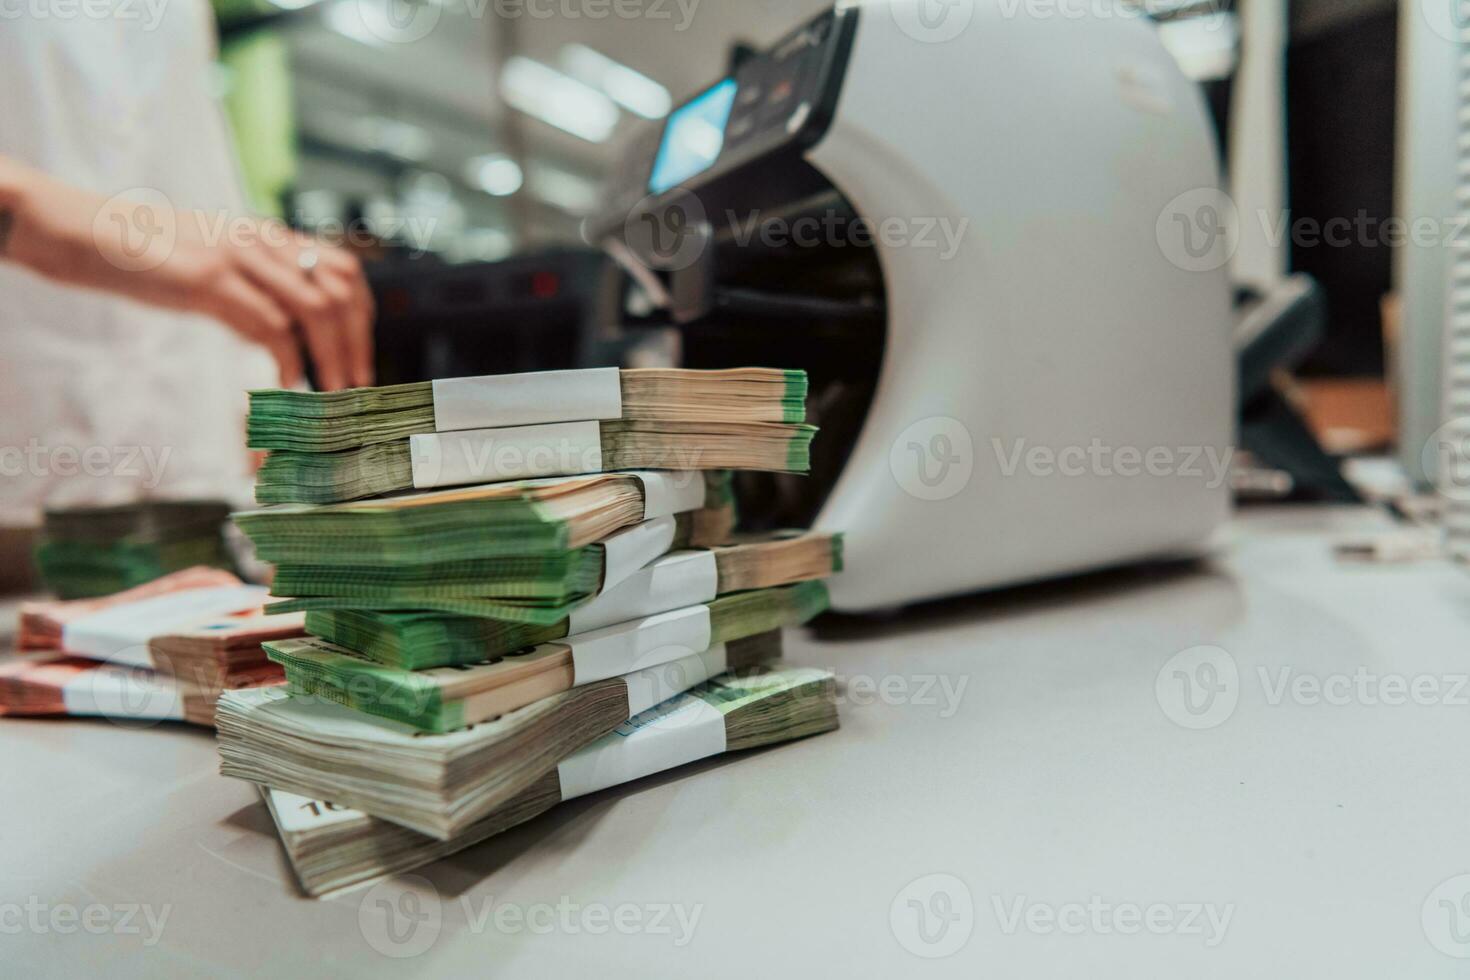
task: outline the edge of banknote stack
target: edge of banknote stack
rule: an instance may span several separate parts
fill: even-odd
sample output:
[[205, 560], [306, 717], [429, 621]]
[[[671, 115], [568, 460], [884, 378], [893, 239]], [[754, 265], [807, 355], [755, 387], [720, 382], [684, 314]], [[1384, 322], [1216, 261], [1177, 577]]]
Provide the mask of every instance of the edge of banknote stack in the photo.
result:
[[232, 569], [233, 564], [222, 534], [230, 506], [219, 501], [146, 501], [118, 506], [46, 509], [33, 557], [41, 580], [48, 590], [64, 600], [105, 597], [144, 584], [174, 572], [198, 566]]
[[142, 727], [171, 720], [212, 728], [218, 696], [225, 690], [283, 684], [283, 668], [267, 658], [264, 642], [304, 636], [304, 615], [265, 615], [266, 588], [246, 585], [230, 572], [203, 566], [182, 570], [114, 595], [95, 599], [24, 603], [21, 608], [17, 644], [21, 655], [0, 666], [0, 716], [66, 716], [106, 718], [124, 727]]
[[805, 424], [806, 372], [753, 368], [718, 371], [607, 368], [456, 379], [324, 394], [276, 391], [252, 391], [248, 428], [249, 447], [269, 452], [257, 476], [256, 493], [259, 503], [335, 503], [393, 493], [514, 480], [640, 469], [685, 470], [750, 469], [806, 473], [814, 427]]
[[[305, 634], [264, 644], [285, 686], [223, 692], [217, 714], [222, 773], [259, 786], [303, 890], [315, 896], [407, 871], [523, 823], [558, 803], [713, 756], [830, 731], [838, 726], [832, 675], [781, 664], [783, 633], [827, 609], [826, 579], [842, 568], [842, 537], [813, 531], [739, 536], [730, 471], [744, 467], [805, 473], [813, 428], [805, 425], [806, 376], [801, 372], [755, 369], [716, 372], [602, 369], [462, 379], [333, 393], [253, 392], [250, 443], [286, 460], [262, 468], [256, 497], [281, 503], [236, 515], [236, 523], [277, 571], [267, 612], [304, 615]], [[569, 446], [582, 462], [560, 463]]]

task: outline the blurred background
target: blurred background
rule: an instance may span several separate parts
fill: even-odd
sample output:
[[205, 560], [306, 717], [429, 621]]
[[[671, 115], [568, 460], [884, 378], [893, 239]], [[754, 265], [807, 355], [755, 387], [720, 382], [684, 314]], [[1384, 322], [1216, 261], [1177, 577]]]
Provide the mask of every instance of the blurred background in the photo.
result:
[[[222, 39], [219, 80], [256, 208], [313, 231], [354, 230], [349, 240], [378, 264], [372, 272], [382, 309], [383, 381], [548, 366], [547, 360], [607, 360], [611, 351], [584, 347], [623, 342], [615, 323], [590, 324], [608, 263], [582, 239], [581, 225], [630, 142], [655, 129], [671, 108], [720, 76], [744, 46], [766, 46], [829, 5], [820, 0], [667, 1], [623, 17], [612, 4], [559, 4], [550, 0], [216, 0]], [[1321, 336], [1292, 365], [1292, 396], [1330, 452], [1354, 453], [1392, 445], [1397, 417], [1391, 380], [1403, 312], [1397, 284], [1415, 271], [1395, 268], [1395, 249], [1372, 231], [1407, 207], [1413, 137], [1400, 129], [1417, 54], [1400, 23], [1424, 19], [1393, 0], [1151, 0], [1141, 3], [1186, 71], [1208, 87], [1237, 204], [1291, 221], [1291, 235], [1269, 222], [1244, 222], [1235, 270], [1239, 285], [1263, 293], [1293, 273], [1310, 274], [1322, 292]], [[1348, 235], [1347, 244], [1313, 247], [1296, 230], [1342, 216], [1370, 232]], [[460, 266], [445, 282], [401, 275], [404, 268], [433, 269]], [[483, 331], [499, 331], [492, 355], [481, 345]], [[473, 319], [473, 328], [452, 329], [458, 316]]]
[[[583, 240], [581, 225], [630, 143], [654, 133], [671, 108], [723, 75], [745, 46], [764, 47], [829, 6], [822, 0], [650, 0], [629, 17], [618, 4], [562, 4], [554, 0], [215, 0], [222, 38], [219, 77], [256, 208], [323, 234], [351, 228], [350, 242], [368, 257], [381, 311], [380, 368], [384, 383], [458, 374], [633, 360], [649, 336], [625, 336], [606, 294], [615, 276], [607, 259]], [[1400, 247], [1393, 239], [1391, 219], [1433, 215], [1442, 238], [1455, 211], [1452, 90], [1455, 45], [1446, 43], [1433, 0], [1139, 0], [1186, 72], [1205, 86], [1217, 124], [1231, 193], [1244, 218], [1233, 268], [1245, 311], [1295, 280], [1300, 294], [1276, 301], [1305, 304], [1294, 328], [1276, 339], [1256, 372], [1331, 456], [1391, 451], [1404, 427], [1402, 460], [1414, 479], [1425, 478], [1418, 451], [1440, 421], [1440, 358], [1448, 248]], [[1301, 474], [1279, 473], [1247, 481], [1246, 490], [1276, 496], [1303, 490]], [[1317, 497], [1345, 494], [1340, 485], [1310, 488]]]
[[675, 103], [722, 74], [737, 41], [765, 45], [831, 5], [817, 0], [727, 3], [670, 0], [641, 6], [639, 17], [619, 17], [613, 5], [563, 5], [554, 0], [391, 0], [282, 0], [281, 7], [258, 0], [219, 0], [222, 41], [220, 80], [241, 145], [257, 207], [309, 225], [362, 219], [391, 244], [456, 262], [501, 259], [516, 253], [580, 244], [580, 221], [596, 205], [599, 187], [632, 135], [664, 118]]

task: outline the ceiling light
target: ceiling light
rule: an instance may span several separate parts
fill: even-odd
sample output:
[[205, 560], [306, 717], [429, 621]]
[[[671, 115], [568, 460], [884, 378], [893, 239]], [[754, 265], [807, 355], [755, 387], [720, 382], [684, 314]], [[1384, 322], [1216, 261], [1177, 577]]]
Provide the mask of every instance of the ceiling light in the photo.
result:
[[407, 162], [422, 162], [428, 158], [432, 149], [433, 139], [427, 131], [415, 125], [380, 116], [368, 116], [352, 121], [353, 144], [362, 150], [379, 153]]
[[325, 9], [323, 19], [326, 26], [339, 35], [369, 46], [380, 47], [386, 44], [385, 40], [373, 33], [366, 24], [360, 7], [356, 0], [337, 0]]
[[562, 130], [593, 143], [605, 142], [618, 122], [618, 109], [611, 99], [595, 89], [549, 66], [522, 56], [513, 56], [506, 64], [501, 77], [501, 92], [506, 102], [514, 108]]
[[569, 44], [562, 48], [560, 60], [568, 74], [601, 92], [629, 111], [649, 119], [660, 119], [669, 112], [672, 105], [670, 93], [664, 86], [643, 74], [585, 45]]
[[523, 186], [523, 175], [521, 167], [511, 158], [502, 154], [492, 154], [473, 158], [465, 165], [465, 176], [468, 182], [493, 196], [501, 197], [515, 194]]
[[572, 215], [584, 215], [594, 210], [599, 202], [599, 188], [590, 180], [558, 168], [541, 165], [533, 170], [531, 176], [531, 191], [538, 199]]

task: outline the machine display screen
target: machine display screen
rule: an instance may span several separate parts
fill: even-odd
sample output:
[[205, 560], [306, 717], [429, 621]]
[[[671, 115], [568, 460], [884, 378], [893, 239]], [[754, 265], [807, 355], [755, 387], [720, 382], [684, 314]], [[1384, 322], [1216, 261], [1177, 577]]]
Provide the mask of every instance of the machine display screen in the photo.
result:
[[654, 164], [649, 184], [651, 192], [657, 194], [665, 192], [709, 168], [718, 158], [724, 143], [726, 126], [733, 108], [738, 86], [734, 79], [726, 79], [670, 114]]

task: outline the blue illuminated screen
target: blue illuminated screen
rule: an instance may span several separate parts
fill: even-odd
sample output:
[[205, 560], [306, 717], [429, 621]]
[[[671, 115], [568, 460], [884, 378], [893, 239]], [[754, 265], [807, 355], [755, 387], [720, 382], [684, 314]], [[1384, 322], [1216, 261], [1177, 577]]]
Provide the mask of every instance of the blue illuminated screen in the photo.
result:
[[734, 79], [726, 79], [670, 114], [659, 151], [656, 156], [649, 186], [653, 193], [663, 193], [709, 168], [718, 157], [723, 146], [726, 125], [733, 107], [738, 86]]

